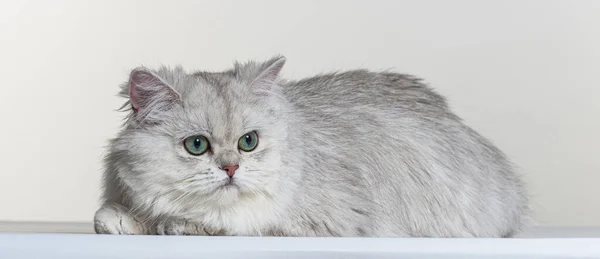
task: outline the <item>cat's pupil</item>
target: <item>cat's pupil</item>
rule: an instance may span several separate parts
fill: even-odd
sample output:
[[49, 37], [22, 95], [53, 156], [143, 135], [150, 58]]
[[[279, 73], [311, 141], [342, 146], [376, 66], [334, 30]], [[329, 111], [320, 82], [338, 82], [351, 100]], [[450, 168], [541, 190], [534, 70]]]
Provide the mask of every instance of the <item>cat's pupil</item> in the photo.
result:
[[252, 143], [252, 140], [250, 136], [248, 135], [246, 135], [245, 138], [246, 144], [249, 145]]
[[201, 140], [198, 138], [197, 137], [194, 141], [194, 143], [193, 143], [195, 148], [197, 149], [201, 147]]

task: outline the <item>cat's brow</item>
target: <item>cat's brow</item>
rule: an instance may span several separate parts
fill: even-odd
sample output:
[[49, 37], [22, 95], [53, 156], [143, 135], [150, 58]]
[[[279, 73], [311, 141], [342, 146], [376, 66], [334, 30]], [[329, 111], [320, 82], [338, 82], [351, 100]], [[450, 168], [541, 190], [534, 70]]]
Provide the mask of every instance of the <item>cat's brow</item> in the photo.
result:
[[210, 130], [203, 128], [199, 128], [195, 130], [185, 130], [177, 133], [177, 135], [176, 135], [179, 140], [182, 140], [188, 137], [196, 135], [200, 135], [204, 136], [209, 137], [213, 134], [212, 133]]

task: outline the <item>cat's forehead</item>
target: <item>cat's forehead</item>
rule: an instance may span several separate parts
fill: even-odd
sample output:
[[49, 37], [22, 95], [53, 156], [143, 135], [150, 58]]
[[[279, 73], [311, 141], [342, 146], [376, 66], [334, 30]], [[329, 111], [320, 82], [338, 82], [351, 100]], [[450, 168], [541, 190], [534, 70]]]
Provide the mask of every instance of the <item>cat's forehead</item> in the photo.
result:
[[206, 72], [202, 71], [198, 72], [192, 74], [193, 77], [195, 77], [216, 88], [221, 88], [228, 85], [233, 81], [235, 81], [236, 75], [234, 71], [230, 70], [222, 72]]
[[184, 102], [188, 102], [192, 104], [207, 103], [207, 100], [211, 100], [216, 99], [228, 102], [243, 101], [239, 98], [244, 96], [243, 92], [247, 89], [243, 85], [236, 77], [235, 73], [228, 71], [223, 72], [197, 72], [190, 75], [194, 80], [187, 80], [188, 84], [184, 86], [181, 92]]
[[183, 112], [187, 113], [186, 117], [190, 119], [192, 123], [201, 124], [214, 138], [226, 140], [237, 139], [246, 126], [245, 122], [249, 119], [245, 117], [246, 110], [251, 108], [246, 100], [243, 86], [232, 77], [218, 73], [203, 73], [202, 75], [194, 74], [199, 77], [189, 89], [181, 96], [184, 102], [184, 108]]
[[185, 105], [199, 109], [214, 110], [231, 113], [236, 108], [242, 105], [248, 98], [247, 87], [244, 87], [244, 83], [239, 81], [232, 75], [221, 73], [204, 73], [206, 72], [193, 74], [198, 78], [191, 83], [193, 84], [187, 85], [181, 96]]

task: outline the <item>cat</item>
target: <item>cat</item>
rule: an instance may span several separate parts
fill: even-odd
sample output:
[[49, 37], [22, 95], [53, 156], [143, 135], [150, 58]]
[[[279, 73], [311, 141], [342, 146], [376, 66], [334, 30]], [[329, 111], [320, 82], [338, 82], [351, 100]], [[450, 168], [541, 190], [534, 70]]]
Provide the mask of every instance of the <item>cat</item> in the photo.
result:
[[397, 73], [360, 70], [323, 74], [296, 81], [287, 81], [278, 77], [286, 61], [282, 55], [263, 62], [236, 63], [233, 68], [222, 72], [186, 72], [180, 67], [151, 70], [144, 67], [135, 68], [119, 94], [128, 99], [123, 108], [129, 112], [123, 130], [110, 142], [105, 160], [103, 205], [95, 214], [96, 233], [111, 234], [282, 236], [403, 237], [512, 237], [525, 226], [529, 217], [528, 196], [523, 182], [503, 153], [490, 142], [463, 123], [449, 108], [445, 99], [416, 77]]

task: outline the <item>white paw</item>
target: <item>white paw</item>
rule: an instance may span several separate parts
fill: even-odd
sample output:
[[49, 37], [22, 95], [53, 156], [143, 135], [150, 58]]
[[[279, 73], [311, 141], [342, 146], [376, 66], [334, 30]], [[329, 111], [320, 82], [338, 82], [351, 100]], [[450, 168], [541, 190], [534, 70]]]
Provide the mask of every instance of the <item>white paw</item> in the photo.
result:
[[161, 222], [156, 226], [156, 230], [157, 234], [162, 235], [199, 235], [203, 236], [210, 235], [214, 235], [218, 234], [218, 231], [210, 231], [209, 229], [205, 229], [201, 224], [185, 219], [170, 218]]
[[94, 222], [94, 227], [97, 234], [118, 234], [129, 235], [144, 234], [145, 232], [144, 226], [132, 216], [124, 206], [112, 203], [110, 204], [105, 204], [95, 213]]

